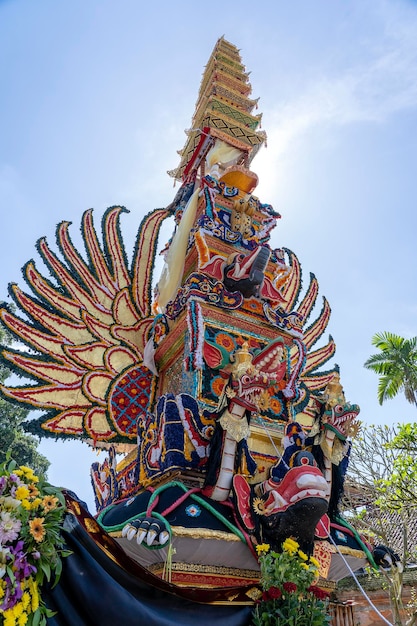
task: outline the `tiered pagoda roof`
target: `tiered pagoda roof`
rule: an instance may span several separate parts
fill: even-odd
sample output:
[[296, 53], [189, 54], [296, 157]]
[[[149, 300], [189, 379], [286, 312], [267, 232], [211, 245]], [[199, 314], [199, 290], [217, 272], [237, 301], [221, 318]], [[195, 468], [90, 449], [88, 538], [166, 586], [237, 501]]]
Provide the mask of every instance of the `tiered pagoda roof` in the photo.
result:
[[251, 89], [249, 79], [237, 48], [222, 37], [217, 42], [205, 69], [202, 79], [192, 123], [192, 128], [186, 132], [188, 137], [184, 148], [179, 152], [181, 159], [179, 166], [168, 173], [178, 180], [185, 179], [193, 168], [199, 163], [208, 151], [216, 138], [223, 140], [228, 144], [242, 151], [241, 165], [247, 166], [266, 139], [266, 133], [257, 129], [261, 123], [262, 114], [253, 115], [252, 111], [257, 107], [257, 99], [250, 99]]

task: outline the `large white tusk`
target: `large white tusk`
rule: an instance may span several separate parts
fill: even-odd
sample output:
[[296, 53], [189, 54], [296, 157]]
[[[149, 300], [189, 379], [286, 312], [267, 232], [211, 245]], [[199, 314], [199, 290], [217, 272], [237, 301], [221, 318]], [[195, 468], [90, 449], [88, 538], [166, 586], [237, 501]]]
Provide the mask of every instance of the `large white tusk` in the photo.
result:
[[147, 530], [145, 529], [140, 529], [138, 532], [136, 539], [137, 543], [138, 544], [140, 545], [145, 537], [147, 533]]
[[135, 537], [137, 530], [135, 527], [131, 526], [130, 526], [126, 534], [127, 539], [130, 541]]
[[170, 536], [168, 531], [162, 531], [159, 536], [159, 542], [162, 546], [163, 545], [168, 541]]
[[153, 530], [151, 530], [147, 533], [146, 542], [148, 546], [151, 546], [156, 538], [157, 532]]

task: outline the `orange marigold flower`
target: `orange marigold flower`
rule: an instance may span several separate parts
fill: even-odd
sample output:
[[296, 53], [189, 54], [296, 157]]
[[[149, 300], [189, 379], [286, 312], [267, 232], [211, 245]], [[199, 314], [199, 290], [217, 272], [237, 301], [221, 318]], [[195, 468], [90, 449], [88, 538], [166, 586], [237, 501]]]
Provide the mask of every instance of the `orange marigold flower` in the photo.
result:
[[227, 381], [220, 376], [214, 378], [211, 383], [211, 388], [214, 395], [220, 397], [223, 392], [225, 385]]
[[227, 349], [228, 350], [234, 350], [235, 348], [235, 344], [231, 336], [225, 333], [221, 332], [217, 334], [215, 338], [215, 342], [219, 345]]
[[48, 495], [43, 498], [42, 503], [43, 509], [47, 512], [54, 510], [57, 506], [59, 501], [57, 497], [49, 495]]
[[37, 543], [39, 543], [43, 540], [45, 536], [46, 530], [44, 526], [44, 517], [38, 517], [29, 521], [30, 534], [31, 534]]
[[34, 498], [38, 496], [39, 495], [39, 491], [35, 484], [32, 483], [28, 485], [29, 493], [29, 497]]
[[282, 411], [283, 407], [281, 401], [275, 397], [271, 397], [269, 401], [269, 407], [274, 414], [279, 415]]

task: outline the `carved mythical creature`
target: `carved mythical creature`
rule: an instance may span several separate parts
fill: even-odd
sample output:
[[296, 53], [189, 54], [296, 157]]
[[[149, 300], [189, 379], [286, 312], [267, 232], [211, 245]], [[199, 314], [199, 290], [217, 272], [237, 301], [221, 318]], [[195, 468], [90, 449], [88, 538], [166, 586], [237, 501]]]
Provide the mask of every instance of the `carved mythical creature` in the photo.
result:
[[328, 384], [321, 400], [318, 404], [318, 416], [314, 425], [309, 434], [306, 444], [312, 452], [322, 470], [328, 484], [331, 497], [329, 505], [329, 514], [332, 519], [339, 515], [338, 508], [343, 491], [344, 478], [347, 468], [352, 440], [358, 433], [360, 426], [360, 421], [358, 420], [359, 406], [346, 401], [338, 372], [336, 371], [332, 381]]
[[[249, 451], [247, 441], [250, 435], [250, 421], [251, 413], [259, 410], [262, 394], [266, 392], [268, 388], [277, 384], [283, 379], [286, 369], [286, 363], [282, 359], [284, 349], [282, 340], [278, 339], [254, 356], [249, 352], [247, 343], [243, 344], [242, 349], [231, 355], [232, 362], [230, 384], [225, 391], [226, 403], [217, 416], [216, 428], [213, 435], [207, 469], [203, 493], [218, 501], [225, 501], [229, 496], [232, 485], [232, 480], [235, 473], [245, 474], [251, 476], [255, 474], [257, 466]], [[210, 364], [214, 367], [214, 353], [212, 348]]]
[[[200, 576], [207, 576], [207, 568], [233, 566], [235, 583], [241, 585], [242, 571], [255, 581], [258, 567], [252, 544], [265, 540], [277, 547], [290, 535], [311, 551], [318, 522], [324, 517], [335, 485], [335, 468], [343, 468], [348, 452], [347, 438], [354, 434], [357, 406], [346, 411], [344, 399], [335, 401], [336, 369], [321, 369], [336, 351], [332, 336], [317, 347], [327, 327], [331, 310], [326, 300], [311, 322], [318, 295], [318, 282], [312, 273], [303, 292], [300, 263], [292, 251], [269, 246], [270, 233], [280, 215], [253, 195], [258, 178], [249, 168], [250, 161], [266, 137], [255, 130], [260, 118], [249, 113], [255, 102], [247, 98], [247, 75], [242, 72], [236, 107], [222, 102], [219, 109], [199, 110], [175, 175], [183, 181], [173, 203], [146, 216], [139, 228], [131, 264], [127, 260], [118, 220], [125, 209], [113, 206], [103, 215], [101, 243], [89, 210], [83, 215], [82, 232], [87, 254], [85, 259], [71, 242], [68, 221], [57, 228], [59, 255], [42, 238], [37, 247], [53, 279], [45, 278], [31, 260], [23, 270], [31, 294], [12, 284], [9, 288], [18, 312], [0, 306], [0, 319], [29, 350], [3, 348], [3, 359], [20, 373], [34, 378], [36, 383], [15, 387], [1, 385], [1, 392], [8, 398], [45, 412], [27, 426], [41, 436], [80, 438], [95, 447], [112, 447], [108, 461], [93, 466], [92, 477], [95, 490], [101, 541], [107, 553], [110, 541], [104, 530], [114, 533], [126, 553], [151, 569], [172, 557], [171, 547], [178, 545], [177, 564], [197, 568]], [[220, 39], [220, 61], [230, 55], [233, 72], [221, 89], [206, 97], [224, 71], [210, 73], [217, 62], [216, 53], [208, 66], [201, 106], [215, 107], [218, 93], [227, 92], [242, 69], [237, 49]], [[162, 220], [174, 216], [174, 234], [163, 251], [165, 264], [156, 288], [151, 278]], [[116, 453], [126, 455], [116, 465]], [[90, 528], [99, 528], [91, 519]]]

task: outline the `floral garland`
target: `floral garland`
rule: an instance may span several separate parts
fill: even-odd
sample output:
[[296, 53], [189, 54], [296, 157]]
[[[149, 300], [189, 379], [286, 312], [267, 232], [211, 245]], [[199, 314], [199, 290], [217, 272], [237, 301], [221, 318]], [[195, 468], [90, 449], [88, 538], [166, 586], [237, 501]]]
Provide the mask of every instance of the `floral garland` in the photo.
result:
[[58, 583], [62, 568], [62, 558], [70, 553], [65, 550], [61, 533], [61, 526], [65, 512], [65, 501], [61, 491], [37, 477], [29, 467], [23, 466], [18, 467], [16, 463], [8, 458], [5, 463], [0, 464], [0, 626], [43, 626], [54, 613], [46, 607], [41, 597], [41, 586], [45, 581]]
[[331, 618], [328, 612], [328, 602], [329, 594], [315, 584], [318, 578], [318, 570], [319, 564], [314, 557], [309, 557], [299, 548], [299, 544], [289, 537], [283, 542], [281, 554], [271, 550], [269, 544], [261, 544], [256, 547], [261, 570], [261, 585], [264, 593], [253, 610], [253, 626], [324, 626], [329, 623]]

